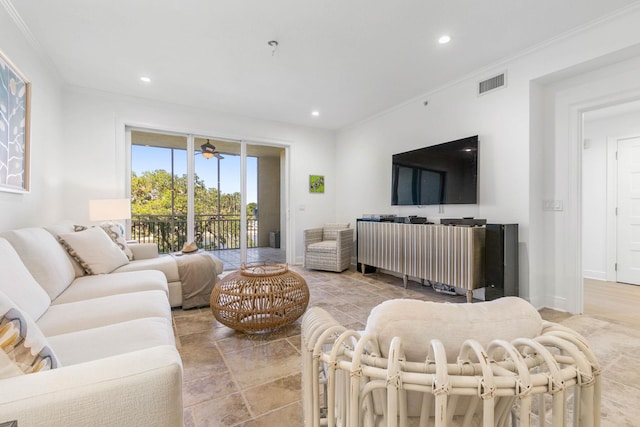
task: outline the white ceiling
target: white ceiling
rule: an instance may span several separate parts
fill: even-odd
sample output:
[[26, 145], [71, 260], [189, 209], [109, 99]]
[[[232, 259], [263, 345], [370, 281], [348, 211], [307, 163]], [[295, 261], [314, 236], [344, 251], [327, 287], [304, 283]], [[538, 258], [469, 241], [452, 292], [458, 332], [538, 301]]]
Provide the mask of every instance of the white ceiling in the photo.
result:
[[[120, 0], [98, 1], [76, 0], [1, 0], [8, 9], [14, 8], [39, 46], [68, 84], [95, 89], [290, 123], [332, 129], [338, 129], [392, 107], [517, 53], [639, 1], [635, 0], [346, 0]], [[447, 32], [453, 39], [448, 45], [439, 45], [436, 38]], [[280, 44], [274, 55], [267, 42], [276, 39]], [[144, 75], [151, 77], [152, 83], [144, 84], [138, 79]], [[320, 111], [320, 117], [310, 117], [313, 109]]]

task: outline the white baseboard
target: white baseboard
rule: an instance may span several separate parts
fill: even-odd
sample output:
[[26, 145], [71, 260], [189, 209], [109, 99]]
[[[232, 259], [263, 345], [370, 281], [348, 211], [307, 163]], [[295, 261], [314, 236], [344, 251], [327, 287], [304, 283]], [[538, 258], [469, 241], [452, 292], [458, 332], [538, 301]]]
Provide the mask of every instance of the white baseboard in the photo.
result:
[[583, 272], [583, 278], [605, 281], [607, 280], [607, 276], [605, 271], [585, 270]]
[[551, 306], [547, 307], [558, 311], [568, 312], [571, 313], [572, 311], [569, 306], [569, 302], [566, 298], [562, 297], [554, 296], [550, 296]]

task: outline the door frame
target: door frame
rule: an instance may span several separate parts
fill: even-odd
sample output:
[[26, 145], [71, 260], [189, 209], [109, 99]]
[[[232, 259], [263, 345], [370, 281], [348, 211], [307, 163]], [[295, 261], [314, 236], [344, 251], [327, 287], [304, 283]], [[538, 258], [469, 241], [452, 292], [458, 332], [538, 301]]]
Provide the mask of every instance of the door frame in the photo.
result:
[[[204, 135], [214, 135], [218, 138], [237, 141], [241, 144], [241, 202], [246, 204], [246, 144], [262, 145], [279, 147], [284, 149], [284, 160], [281, 164], [285, 167], [281, 172], [284, 178], [281, 183], [281, 202], [285, 209], [281, 211], [281, 221], [284, 225], [285, 234], [281, 238], [284, 243], [285, 254], [287, 263], [293, 266], [295, 248], [292, 230], [294, 229], [293, 219], [290, 215], [291, 193], [291, 158], [294, 144], [286, 141], [268, 138], [243, 137], [235, 135], [230, 135], [223, 132], [182, 129], [171, 129], [147, 123], [137, 123], [131, 120], [120, 119], [116, 121], [116, 157], [123, 160], [116, 167], [117, 180], [121, 182], [126, 197], [131, 198], [131, 131], [136, 130], [184, 136], [191, 142], [193, 137]], [[246, 214], [245, 209], [241, 209], [241, 225], [245, 224], [244, 239], [242, 239], [241, 250], [242, 262], [246, 262]], [[193, 143], [187, 145], [191, 145], [191, 152], [195, 151]]]
[[616, 269], [617, 257], [617, 217], [616, 213], [617, 203], [617, 185], [618, 163], [616, 157], [618, 142], [624, 140], [640, 138], [640, 135], [624, 135], [624, 136], [607, 137], [607, 187], [606, 228], [607, 232], [606, 245], [606, 280], [612, 282], [617, 282], [617, 273]]

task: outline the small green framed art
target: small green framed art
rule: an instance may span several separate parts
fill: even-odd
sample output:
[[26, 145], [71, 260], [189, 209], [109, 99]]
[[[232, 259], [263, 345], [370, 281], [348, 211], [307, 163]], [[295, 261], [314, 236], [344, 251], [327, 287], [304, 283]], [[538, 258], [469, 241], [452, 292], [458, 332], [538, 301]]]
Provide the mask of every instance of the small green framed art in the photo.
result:
[[309, 178], [309, 191], [312, 193], [324, 193], [324, 176], [320, 175], [310, 175]]

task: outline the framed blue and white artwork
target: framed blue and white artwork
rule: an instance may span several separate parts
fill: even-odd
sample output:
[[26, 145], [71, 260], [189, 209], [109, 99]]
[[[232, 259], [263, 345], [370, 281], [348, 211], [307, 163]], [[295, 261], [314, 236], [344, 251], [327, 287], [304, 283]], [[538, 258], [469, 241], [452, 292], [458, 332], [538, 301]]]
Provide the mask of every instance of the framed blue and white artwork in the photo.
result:
[[29, 139], [30, 117], [30, 82], [0, 50], [0, 191], [17, 192], [29, 192]]

